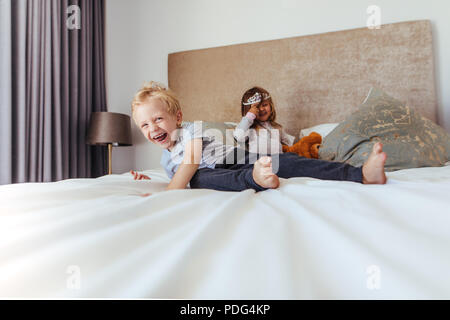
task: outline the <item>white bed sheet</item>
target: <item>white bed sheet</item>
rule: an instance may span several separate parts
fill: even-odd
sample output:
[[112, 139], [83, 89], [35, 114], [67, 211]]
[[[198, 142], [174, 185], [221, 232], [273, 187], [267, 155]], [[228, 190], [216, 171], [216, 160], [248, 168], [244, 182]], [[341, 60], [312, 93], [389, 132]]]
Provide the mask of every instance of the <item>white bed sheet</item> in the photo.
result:
[[164, 298], [219, 299], [379, 299], [450, 298], [450, 165], [446, 167], [411, 169], [388, 173], [387, 185], [364, 185], [348, 182], [323, 181], [309, 178], [282, 179], [281, 188], [258, 193], [248, 190], [240, 193], [205, 190], [180, 190], [156, 193], [149, 197], [141, 197], [137, 194], [162, 190], [169, 181], [162, 170], [145, 171], [152, 177], [152, 181], [134, 181], [130, 174], [104, 176], [97, 179], [74, 179], [51, 183], [32, 183], [0, 186], [0, 297], [18, 298]]

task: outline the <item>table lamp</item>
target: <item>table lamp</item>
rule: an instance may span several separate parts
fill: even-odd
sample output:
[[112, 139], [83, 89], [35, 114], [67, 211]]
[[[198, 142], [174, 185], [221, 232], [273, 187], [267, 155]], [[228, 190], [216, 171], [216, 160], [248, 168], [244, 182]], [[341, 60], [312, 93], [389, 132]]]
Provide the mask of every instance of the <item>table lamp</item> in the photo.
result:
[[86, 138], [86, 143], [92, 145], [108, 146], [108, 174], [112, 174], [112, 146], [131, 146], [132, 144], [130, 118], [128, 115], [110, 112], [92, 112], [88, 132]]

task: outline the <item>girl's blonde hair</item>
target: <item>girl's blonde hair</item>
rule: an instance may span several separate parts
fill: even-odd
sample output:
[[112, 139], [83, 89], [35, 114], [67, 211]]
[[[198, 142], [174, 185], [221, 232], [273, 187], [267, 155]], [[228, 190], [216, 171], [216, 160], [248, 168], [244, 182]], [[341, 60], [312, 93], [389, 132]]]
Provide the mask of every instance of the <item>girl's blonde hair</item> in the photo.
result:
[[[258, 93], [263, 97], [268, 96], [270, 97], [267, 99], [262, 99], [258, 106], [262, 104], [263, 102], [268, 100], [271, 108], [271, 114], [268, 120], [273, 127], [281, 130], [282, 126], [276, 122], [276, 112], [273, 100], [268, 91], [260, 87], [256, 87], [251, 88], [246, 91], [242, 97], [241, 102], [241, 112], [242, 116], [245, 116], [249, 110], [251, 106], [249, 105], [244, 105], [248, 100], [251, 97]], [[261, 127], [256, 120], [250, 128], [256, 128], [258, 131]]]
[[150, 98], [159, 98], [167, 104], [167, 110], [169, 114], [176, 115], [181, 109], [180, 104], [173, 91], [166, 87], [162, 84], [152, 81], [144, 83], [142, 87], [135, 95], [133, 99], [131, 104], [132, 114], [133, 116], [136, 109], [139, 105], [143, 104]]

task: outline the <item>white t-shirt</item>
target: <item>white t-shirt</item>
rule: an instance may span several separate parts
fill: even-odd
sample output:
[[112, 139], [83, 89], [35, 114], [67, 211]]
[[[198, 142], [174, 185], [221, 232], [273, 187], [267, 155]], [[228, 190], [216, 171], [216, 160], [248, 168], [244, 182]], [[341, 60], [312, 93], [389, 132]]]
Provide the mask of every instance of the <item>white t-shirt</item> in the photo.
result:
[[223, 160], [228, 152], [232, 151], [234, 147], [233, 146], [224, 144], [212, 134], [205, 134], [205, 129], [200, 121], [195, 122], [187, 122], [183, 123], [172, 151], [165, 149], [163, 152], [160, 163], [164, 168], [169, 178], [172, 178], [184, 158], [184, 153], [187, 143], [193, 139], [202, 139], [202, 157], [200, 162], [199, 169], [204, 168], [214, 168], [217, 163], [222, 163]]

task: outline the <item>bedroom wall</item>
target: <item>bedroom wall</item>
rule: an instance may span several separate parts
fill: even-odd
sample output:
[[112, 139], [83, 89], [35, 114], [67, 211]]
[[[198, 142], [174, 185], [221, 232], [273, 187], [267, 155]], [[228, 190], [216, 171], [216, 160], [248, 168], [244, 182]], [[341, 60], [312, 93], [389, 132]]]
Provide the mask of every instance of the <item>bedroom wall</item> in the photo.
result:
[[[450, 38], [446, 35], [450, 34], [450, 21], [447, 16], [450, 11], [450, 2], [446, 0], [387, 0], [377, 1], [343, 0], [338, 2], [333, 0], [279, 0], [184, 0], [106, 0], [106, 36], [107, 90], [109, 111], [130, 114], [130, 102], [135, 92], [145, 80], [156, 80], [167, 84], [167, 55], [173, 52], [297, 36], [364, 27], [369, 16], [365, 11], [370, 4], [380, 6], [382, 24], [411, 20], [428, 19], [432, 21], [435, 51], [436, 75], [440, 124], [450, 132], [450, 90], [446, 89], [450, 81]], [[145, 141], [135, 126], [133, 126], [133, 147], [113, 148], [113, 173], [121, 173], [132, 169], [143, 170], [159, 167], [160, 149]]]

